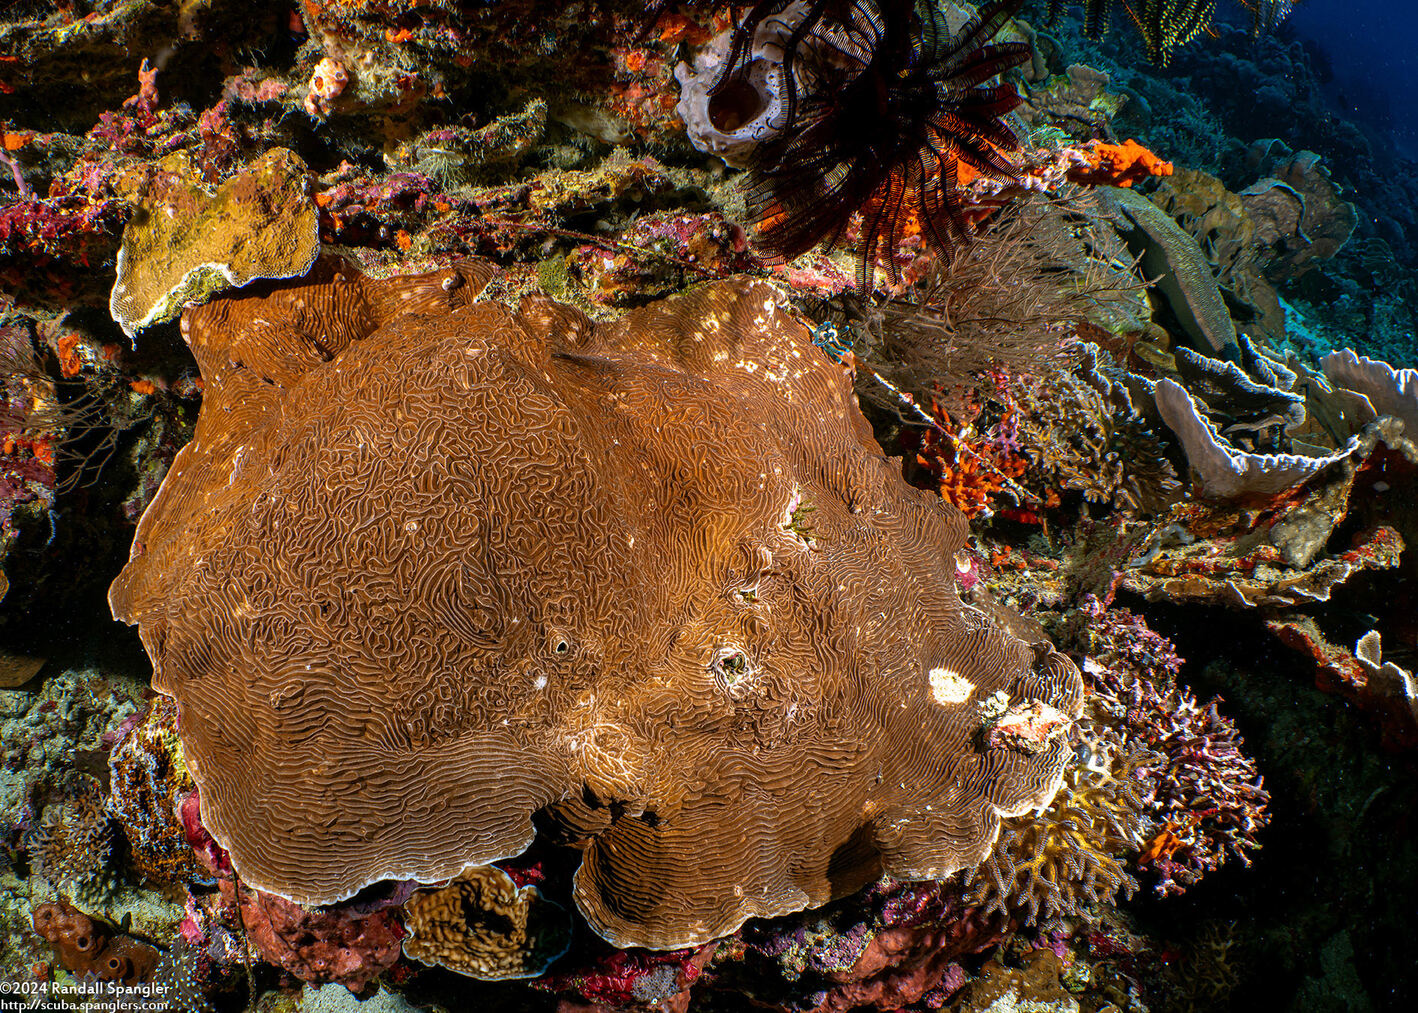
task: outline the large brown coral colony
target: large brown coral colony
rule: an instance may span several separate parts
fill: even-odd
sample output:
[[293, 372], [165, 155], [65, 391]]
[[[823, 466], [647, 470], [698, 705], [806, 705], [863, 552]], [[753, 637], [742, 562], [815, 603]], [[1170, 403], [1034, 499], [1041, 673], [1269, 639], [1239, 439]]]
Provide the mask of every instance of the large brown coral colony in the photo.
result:
[[[574, 897], [591, 926], [615, 944], [678, 948], [728, 933], [749, 917], [794, 911], [851, 892], [878, 875], [935, 879], [984, 859], [1005, 816], [1047, 804], [1057, 787], [1083, 692], [1077, 669], [1047, 644], [1027, 644], [957, 597], [953, 578], [967, 523], [956, 510], [901, 480], [899, 462], [883, 456], [856, 404], [848, 370], [825, 355], [771, 286], [742, 280], [707, 285], [602, 325], [540, 297], [513, 312], [473, 298], [490, 271], [481, 264], [379, 281], [328, 258], [302, 281], [259, 284], [188, 311], [182, 325], [207, 385], [201, 420], [140, 525], [130, 561], [110, 592], [115, 616], [139, 624], [158, 690], [178, 698], [184, 754], [200, 788], [203, 820], [250, 885], [306, 903], [332, 903], [379, 879], [442, 880], [525, 849], [540, 809], [550, 832], [585, 849]], [[986, 737], [986, 703], [1022, 734]]]

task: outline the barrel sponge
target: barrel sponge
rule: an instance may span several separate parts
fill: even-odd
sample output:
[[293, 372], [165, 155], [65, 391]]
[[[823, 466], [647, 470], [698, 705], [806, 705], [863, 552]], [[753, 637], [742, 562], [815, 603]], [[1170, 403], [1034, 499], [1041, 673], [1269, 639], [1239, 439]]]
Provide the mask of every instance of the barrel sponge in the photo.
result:
[[[750, 917], [783, 914], [848, 894], [880, 875], [940, 879], [987, 856], [1002, 818], [1047, 804], [1057, 789], [1083, 687], [1076, 668], [1045, 643], [1026, 643], [955, 592], [955, 560], [967, 530], [958, 510], [901, 480], [899, 461], [883, 456], [855, 402], [849, 370], [824, 354], [773, 287], [740, 279], [701, 286], [603, 325], [538, 296], [512, 310], [474, 297], [492, 270], [476, 262], [425, 276], [374, 279], [327, 258], [299, 282], [263, 282], [188, 310], [182, 326], [206, 380], [202, 417], [139, 526], [130, 560], [109, 593], [114, 616], [139, 626], [159, 691], [178, 699], [184, 755], [200, 789], [203, 821], [250, 885], [307, 904], [332, 904], [381, 879], [437, 882], [524, 851], [534, 836], [533, 813], [547, 832], [584, 850], [573, 897], [589, 924], [614, 945], [677, 949], [731, 932]], [[1016, 735], [990, 735], [1011, 714]]]

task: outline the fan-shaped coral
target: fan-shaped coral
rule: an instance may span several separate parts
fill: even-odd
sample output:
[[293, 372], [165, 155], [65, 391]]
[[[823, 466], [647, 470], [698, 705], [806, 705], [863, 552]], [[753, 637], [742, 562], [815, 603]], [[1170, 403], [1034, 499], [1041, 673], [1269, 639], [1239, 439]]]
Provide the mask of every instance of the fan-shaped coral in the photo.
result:
[[[1002, 817], [1048, 804], [1068, 750], [1064, 734], [1082, 704], [1078, 670], [1045, 644], [1024, 643], [956, 596], [953, 564], [966, 530], [960, 513], [904, 483], [857, 410], [847, 369], [829, 359], [769, 286], [741, 281], [707, 286], [603, 325], [541, 298], [513, 313], [471, 298], [490, 271], [479, 265], [377, 282], [329, 260], [300, 283], [265, 283], [189, 311], [182, 324], [207, 384], [201, 421], [140, 525], [129, 564], [110, 590], [115, 615], [138, 624], [161, 691], [179, 699], [184, 756], [199, 786], [203, 820], [251, 885], [307, 903], [331, 903], [381, 878], [436, 881], [524, 850], [541, 809], [549, 831], [584, 848], [574, 899], [593, 927], [615, 944], [675, 948], [727, 933], [749, 917], [794, 911], [852, 891], [884, 871], [905, 878], [939, 878], [985, 857]], [[982, 701], [1006, 699], [1013, 736], [984, 741]]]

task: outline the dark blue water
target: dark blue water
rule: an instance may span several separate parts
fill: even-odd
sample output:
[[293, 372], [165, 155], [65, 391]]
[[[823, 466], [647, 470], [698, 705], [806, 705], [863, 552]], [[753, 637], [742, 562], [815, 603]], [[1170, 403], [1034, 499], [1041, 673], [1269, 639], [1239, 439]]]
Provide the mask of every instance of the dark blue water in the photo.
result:
[[1389, 134], [1396, 148], [1407, 158], [1418, 159], [1418, 42], [1418, 0], [1306, 0], [1294, 8], [1288, 22], [1290, 31], [1327, 62], [1334, 76], [1328, 86], [1337, 110], [1351, 120]]

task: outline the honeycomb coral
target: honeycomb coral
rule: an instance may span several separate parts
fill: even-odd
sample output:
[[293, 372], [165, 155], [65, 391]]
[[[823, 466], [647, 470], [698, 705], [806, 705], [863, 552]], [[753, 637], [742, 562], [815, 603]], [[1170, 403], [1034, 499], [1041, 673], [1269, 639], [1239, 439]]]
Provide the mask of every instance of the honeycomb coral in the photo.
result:
[[[953, 565], [967, 526], [959, 511], [906, 484], [856, 408], [849, 372], [814, 346], [808, 329], [766, 284], [735, 280], [702, 287], [602, 325], [541, 297], [514, 313], [473, 299], [491, 269], [473, 264], [426, 275], [375, 280], [328, 259], [300, 282], [262, 283], [188, 310], [182, 325], [206, 381], [202, 417], [139, 526], [130, 561], [109, 592], [115, 616], [137, 624], [154, 666], [153, 687], [179, 701], [184, 756], [200, 789], [202, 820], [251, 886], [307, 904], [331, 904], [380, 879], [440, 880], [521, 852], [533, 839], [532, 815], [584, 851], [573, 899], [592, 927], [615, 945], [678, 949], [730, 932], [749, 918], [798, 910], [853, 891], [880, 874], [936, 879], [985, 858], [1002, 818], [1045, 805], [1056, 790], [1083, 692], [1077, 668], [1046, 644], [1024, 643], [956, 596]], [[981, 703], [1004, 696], [1042, 732], [1028, 750], [983, 741]]]

